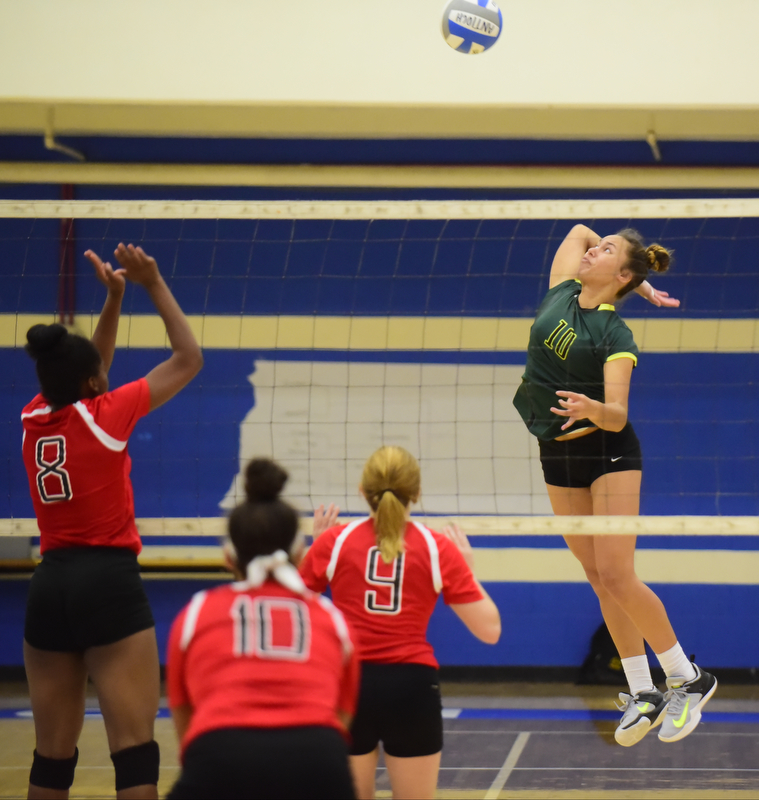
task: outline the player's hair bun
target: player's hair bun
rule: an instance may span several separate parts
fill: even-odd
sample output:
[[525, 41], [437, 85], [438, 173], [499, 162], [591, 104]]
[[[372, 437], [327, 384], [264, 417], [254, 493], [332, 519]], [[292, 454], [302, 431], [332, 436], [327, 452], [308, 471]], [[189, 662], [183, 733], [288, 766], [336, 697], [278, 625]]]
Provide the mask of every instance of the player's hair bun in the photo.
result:
[[649, 268], [655, 272], [660, 273], [666, 272], [670, 264], [671, 256], [669, 251], [661, 245], [655, 244], [651, 244], [646, 249], [646, 256]]
[[46, 355], [53, 354], [60, 344], [68, 334], [67, 330], [63, 325], [55, 323], [50, 325], [40, 324], [35, 325], [30, 328], [27, 333], [27, 342], [26, 349], [30, 356], [36, 360]]
[[248, 502], [271, 502], [277, 500], [289, 476], [285, 470], [274, 462], [268, 459], [253, 459], [248, 465], [245, 472], [246, 478], [245, 486]]

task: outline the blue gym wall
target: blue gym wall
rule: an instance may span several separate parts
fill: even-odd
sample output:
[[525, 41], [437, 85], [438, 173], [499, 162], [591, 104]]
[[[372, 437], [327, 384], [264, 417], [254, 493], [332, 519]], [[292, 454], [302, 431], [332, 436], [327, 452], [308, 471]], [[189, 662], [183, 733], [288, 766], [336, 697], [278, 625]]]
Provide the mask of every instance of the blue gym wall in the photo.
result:
[[[552, 254], [572, 223], [563, 221], [411, 222], [281, 222], [81, 220], [76, 222], [77, 250], [92, 247], [105, 255], [122, 239], [139, 243], [158, 259], [183, 309], [192, 314], [458, 315], [532, 317], [546, 287]], [[633, 377], [630, 412], [644, 449], [642, 514], [756, 515], [759, 511], [757, 461], [759, 439], [755, 417], [759, 367], [755, 353], [643, 353]], [[203, 372], [178, 397], [139, 423], [130, 443], [137, 517], [213, 516], [237, 469], [239, 424], [250, 408], [251, 388], [247, 378], [256, 359], [274, 354], [230, 349], [206, 351]], [[577, 666], [601, 617], [589, 586], [565, 583], [498, 583], [487, 585], [502, 612], [505, 633], [496, 648], [482, 645], [469, 636], [446, 608], [435, 612], [429, 631], [441, 663], [450, 665]], [[676, 268], [656, 284], [684, 302], [679, 310], [663, 312], [633, 299], [621, 312], [627, 317], [758, 318], [759, 282], [756, 265], [759, 220], [636, 220], [644, 236], [676, 248]], [[654, 587], [665, 602], [681, 641], [706, 666], [744, 668], [759, 666], [759, 641], [744, 634], [755, 626], [758, 587], [667, 584]], [[58, 221], [4, 219], [0, 221], [0, 313], [52, 313], [57, 306]], [[20, 410], [36, 391], [33, 366], [21, 349], [0, 349], [0, 418], [4, 423], [0, 449], [0, 518], [34, 516], [20, 454]], [[20, 664], [25, 580], [0, 580], [0, 664]], [[170, 620], [202, 581], [147, 581], [162, 649]], [[113, 386], [141, 376], [161, 358], [155, 351], [119, 350], [111, 372]], [[759, 548], [752, 539], [693, 539], [685, 541], [642, 540], [641, 547], [742, 550]], [[104, 294], [81, 255], [77, 264], [77, 312], [99, 311]], [[451, 353], [434, 355], [448, 363], [523, 363], [523, 353]], [[151, 313], [147, 297], [129, 287], [122, 313]], [[476, 537], [475, 547], [525, 546], [524, 541]], [[361, 360], [361, 354], [309, 352], [307, 359]], [[618, 229], [619, 220], [591, 222], [601, 233]], [[7, 187], [6, 196], [26, 196], [30, 187]], [[417, 362], [432, 355], [415, 352], [394, 357]], [[101, 190], [83, 188], [77, 197], [96, 197]], [[109, 193], [151, 196], [149, 191], [119, 190]], [[556, 541], [543, 539], [528, 546], [558, 546]], [[58, 189], [34, 187], [37, 198]], [[406, 242], [399, 259], [397, 241], [402, 235]], [[479, 238], [470, 264], [471, 237]]]

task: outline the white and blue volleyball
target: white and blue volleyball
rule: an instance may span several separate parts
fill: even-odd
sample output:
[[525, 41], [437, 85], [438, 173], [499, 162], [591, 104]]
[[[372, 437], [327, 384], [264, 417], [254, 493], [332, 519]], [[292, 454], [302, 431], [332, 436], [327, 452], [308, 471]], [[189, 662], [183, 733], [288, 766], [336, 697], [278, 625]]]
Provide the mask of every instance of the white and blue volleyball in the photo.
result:
[[450, 0], [445, 6], [442, 23], [443, 37], [449, 46], [459, 52], [466, 54], [477, 54], [489, 49], [499, 38], [502, 27], [502, 12], [493, 0]]

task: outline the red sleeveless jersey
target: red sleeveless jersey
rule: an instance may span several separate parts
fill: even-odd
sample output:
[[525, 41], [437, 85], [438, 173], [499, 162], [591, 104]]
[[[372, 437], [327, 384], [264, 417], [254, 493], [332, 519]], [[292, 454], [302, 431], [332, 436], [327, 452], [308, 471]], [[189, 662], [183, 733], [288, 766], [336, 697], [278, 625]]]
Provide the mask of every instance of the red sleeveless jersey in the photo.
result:
[[359, 658], [363, 661], [386, 663], [416, 663], [438, 667], [432, 647], [426, 640], [427, 626], [440, 592], [447, 604], [461, 604], [483, 600], [483, 594], [460, 551], [448, 538], [415, 521], [408, 522], [404, 535], [404, 552], [389, 564], [384, 563], [377, 546], [373, 520], [366, 518], [324, 531], [309, 550], [300, 568], [305, 583], [311, 590], [322, 592], [330, 585], [334, 604], [342, 611], [356, 636]]
[[139, 554], [141, 545], [134, 518], [133, 492], [130, 479], [131, 461], [127, 449], [127, 441], [138, 420], [149, 412], [150, 396], [147, 382], [144, 378], [92, 399], [84, 399], [54, 411], [40, 394], [22, 410], [23, 455], [41, 538], [41, 552], [51, 549], [88, 546], [108, 546], [128, 548]]
[[257, 589], [240, 582], [196, 594], [172, 625], [167, 651], [167, 694], [170, 707], [189, 706], [193, 709], [190, 725], [182, 743], [182, 751], [196, 737], [211, 730], [240, 727], [265, 728], [320, 726], [335, 728], [345, 733], [336, 711], [355, 714], [360, 669], [344, 618], [329, 600], [309, 592], [301, 596], [270, 579]]

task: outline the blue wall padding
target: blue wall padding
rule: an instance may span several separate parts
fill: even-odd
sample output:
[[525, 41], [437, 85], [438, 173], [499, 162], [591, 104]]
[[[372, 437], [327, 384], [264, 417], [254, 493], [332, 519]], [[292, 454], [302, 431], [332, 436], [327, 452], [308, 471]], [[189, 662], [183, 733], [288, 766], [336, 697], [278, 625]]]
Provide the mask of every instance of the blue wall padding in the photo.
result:
[[[633, 375], [630, 414], [642, 444], [644, 459], [642, 513], [652, 515], [755, 515], [759, 513], [759, 491], [756, 456], [759, 451], [759, 424], [754, 419], [759, 381], [759, 354], [643, 354]], [[194, 382], [166, 405], [139, 422], [130, 442], [137, 517], [218, 515], [218, 504], [237, 473], [240, 422], [254, 404], [254, 390], [247, 378], [254, 370], [256, 353], [248, 351], [206, 350], [204, 368]], [[34, 366], [22, 350], [0, 349], [0, 371], [7, 379], [0, 392], [0, 482], [9, 488], [0, 495], [0, 517], [33, 517], [26, 476], [19, 456], [21, 436], [20, 411], [36, 392]], [[110, 375], [113, 386], [141, 377], [163, 357], [158, 351], [118, 350]], [[449, 361], [467, 363], [467, 353], [446, 354]], [[345, 361], [346, 353], [332, 353], [329, 358]]]
[[[77, 219], [77, 311], [87, 313], [101, 309], [103, 293], [82, 253], [88, 247], [109, 258], [119, 241], [138, 243], [155, 256], [183, 309], [190, 314], [272, 314], [532, 316], [546, 289], [552, 255], [573, 223], [566, 220], [418, 220], [357, 221], [353, 220], [111, 220]], [[637, 220], [634, 224], [648, 240], [654, 239], [675, 250], [676, 261], [671, 274], [657, 278], [657, 285], [683, 301], [679, 311], [661, 311], [636, 298], [625, 305], [624, 314], [631, 317], [754, 318], [759, 306], [759, 285], [751, 268], [759, 238], [759, 218], [711, 219]], [[0, 296], [0, 312], [52, 312], [57, 305], [59, 224], [57, 220], [0, 219], [3, 286]], [[123, 305], [124, 313], [151, 313], [153, 309], [144, 290], [129, 286]], [[626, 224], [619, 220], [589, 220], [600, 234], [613, 232]]]
[[[469, 633], [451, 610], [440, 601], [430, 622], [428, 635], [441, 665], [462, 666], [535, 666], [574, 667], [580, 665], [588, 652], [591, 637], [601, 620], [596, 599], [589, 586], [582, 584], [564, 584], [488, 583], [486, 588], [500, 609], [503, 625], [502, 640], [495, 646], [482, 644]], [[688, 655], [695, 654], [701, 664], [713, 667], [744, 669], [759, 666], [759, 638], [746, 632], [754, 631], [757, 586], [654, 585], [654, 589], [665, 603], [677, 635]], [[220, 582], [196, 579], [146, 580], [145, 585], [155, 617], [161, 661], [165, 663], [165, 646], [172, 621], [196, 591], [209, 588]], [[0, 581], [0, 666], [19, 665], [23, 662], [22, 649], [24, 609], [28, 585], [26, 580]]]
[[[181, 164], [195, 163], [222, 164], [264, 163], [269, 164], [427, 164], [436, 166], [446, 164], [546, 164], [552, 166], [558, 164], [647, 165], [655, 163], [651, 148], [644, 139], [605, 141], [538, 139], [355, 139], [294, 139], [264, 138], [101, 136], [56, 136], [57, 141], [82, 152], [89, 162]], [[699, 141], [668, 140], [658, 142], [664, 162], [669, 165], [759, 166], [759, 144], [754, 141]], [[0, 135], [0, 161], [69, 161], [69, 156], [46, 149], [41, 135]]]

